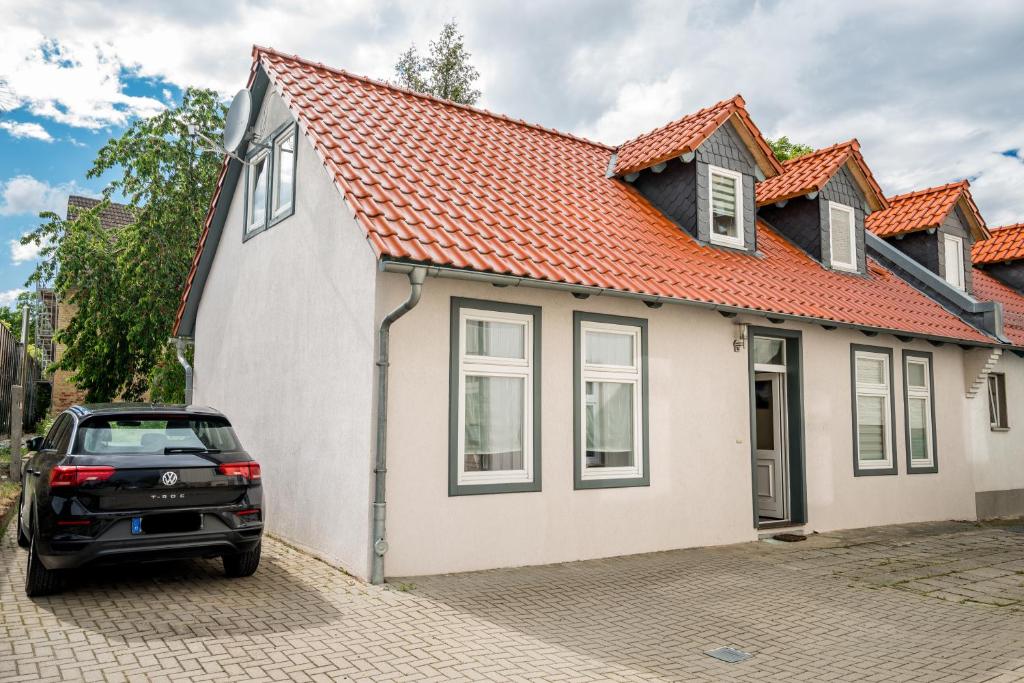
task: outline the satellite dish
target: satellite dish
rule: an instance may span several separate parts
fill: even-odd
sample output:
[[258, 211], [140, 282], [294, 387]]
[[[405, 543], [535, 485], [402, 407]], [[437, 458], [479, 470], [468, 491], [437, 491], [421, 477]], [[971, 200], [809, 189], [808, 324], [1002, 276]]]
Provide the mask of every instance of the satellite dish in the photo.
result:
[[248, 89], [242, 89], [234, 97], [227, 114], [222, 139], [222, 143], [225, 150], [230, 153], [235, 152], [241, 144], [248, 128], [252, 105], [251, 95]]

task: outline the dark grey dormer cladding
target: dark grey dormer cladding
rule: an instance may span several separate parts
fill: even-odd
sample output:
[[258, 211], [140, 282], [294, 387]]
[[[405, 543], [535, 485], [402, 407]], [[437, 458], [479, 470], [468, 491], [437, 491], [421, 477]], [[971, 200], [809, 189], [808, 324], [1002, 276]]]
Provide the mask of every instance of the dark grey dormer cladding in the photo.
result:
[[944, 235], [953, 235], [963, 239], [965, 273], [963, 282], [967, 293], [972, 293], [971, 269], [969, 262], [972, 245], [974, 241], [966, 219], [958, 205], [947, 216], [938, 229], [934, 231], [919, 231], [886, 239], [895, 247], [942, 278], [946, 278]]
[[984, 270], [994, 277], [1021, 293], [1024, 294], [1024, 261], [1018, 260], [1017, 261], [986, 264], [984, 266]]
[[866, 273], [864, 230], [867, 202], [862, 192], [844, 164], [812, 200], [804, 196], [791, 198], [780, 207], [774, 203], [758, 208], [758, 216], [827, 267], [832, 267], [830, 248], [830, 201], [853, 208], [855, 220], [855, 241], [857, 273]]
[[703, 243], [710, 243], [711, 231], [709, 181], [709, 166], [715, 166], [740, 173], [743, 177], [742, 197], [744, 236], [744, 251], [753, 252], [756, 248], [755, 211], [755, 182], [756, 162], [734, 128], [728, 120], [697, 148], [693, 161], [685, 163], [677, 157], [668, 161], [660, 174], [651, 169], [641, 171], [633, 184], [652, 204], [689, 234]]

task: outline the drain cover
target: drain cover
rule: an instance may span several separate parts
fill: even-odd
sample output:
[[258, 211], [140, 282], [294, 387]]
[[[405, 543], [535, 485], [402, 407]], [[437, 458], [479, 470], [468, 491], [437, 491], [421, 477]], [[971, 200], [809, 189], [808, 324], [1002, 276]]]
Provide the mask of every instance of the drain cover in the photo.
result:
[[750, 659], [753, 655], [731, 647], [722, 647], [705, 652], [709, 656], [728, 663], [738, 663]]
[[807, 537], [803, 534], [789, 533], [780, 533], [773, 536], [772, 538], [779, 541], [786, 542], [798, 542], [805, 541]]

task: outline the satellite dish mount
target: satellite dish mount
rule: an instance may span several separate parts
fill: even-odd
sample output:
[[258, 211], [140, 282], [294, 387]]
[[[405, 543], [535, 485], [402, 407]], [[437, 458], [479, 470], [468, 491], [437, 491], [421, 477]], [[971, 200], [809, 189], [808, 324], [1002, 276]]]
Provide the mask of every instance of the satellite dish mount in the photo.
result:
[[219, 141], [214, 140], [199, 131], [194, 124], [187, 124], [188, 135], [199, 139], [208, 146], [203, 149], [227, 155], [243, 164], [248, 163], [238, 155], [239, 148], [247, 141], [261, 147], [267, 147], [267, 145], [254, 140], [254, 132], [249, 125], [252, 109], [252, 100], [250, 90], [242, 89], [234, 97], [226, 116], [224, 129]]

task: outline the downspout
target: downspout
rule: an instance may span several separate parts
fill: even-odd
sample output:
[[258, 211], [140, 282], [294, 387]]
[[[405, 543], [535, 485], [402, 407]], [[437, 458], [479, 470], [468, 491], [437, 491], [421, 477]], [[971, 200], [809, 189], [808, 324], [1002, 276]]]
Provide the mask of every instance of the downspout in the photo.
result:
[[382, 320], [379, 329], [377, 371], [377, 398], [376, 449], [374, 475], [375, 489], [373, 505], [371, 584], [381, 584], [384, 580], [384, 556], [388, 548], [385, 529], [386, 509], [385, 493], [386, 487], [386, 460], [389, 348], [390, 328], [392, 324], [411, 310], [419, 303], [426, 274], [426, 268], [416, 267], [409, 272], [410, 292], [408, 298]]
[[193, 398], [193, 369], [186, 358], [184, 353], [186, 345], [186, 339], [178, 337], [172, 340], [175, 345], [176, 354], [178, 362], [184, 368], [185, 380], [184, 405], [191, 405]]

